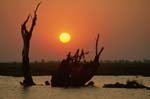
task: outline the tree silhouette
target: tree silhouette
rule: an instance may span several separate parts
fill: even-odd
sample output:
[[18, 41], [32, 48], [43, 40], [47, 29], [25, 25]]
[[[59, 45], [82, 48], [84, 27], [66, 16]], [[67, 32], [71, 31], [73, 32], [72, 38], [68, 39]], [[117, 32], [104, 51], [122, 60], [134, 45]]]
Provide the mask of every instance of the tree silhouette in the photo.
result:
[[33, 17], [31, 26], [29, 30], [27, 30], [26, 24], [28, 21], [30, 17], [30, 16], [29, 14], [26, 20], [25, 20], [21, 27], [21, 32], [23, 40], [23, 44], [22, 57], [22, 62], [23, 72], [24, 80], [22, 84], [25, 86], [35, 85], [35, 83], [34, 83], [32, 78], [30, 66], [29, 59], [29, 54], [30, 42], [32, 35], [33, 30], [36, 24], [37, 16], [37, 11], [41, 3], [40, 1], [36, 7], [35, 11], [34, 12], [34, 17]]

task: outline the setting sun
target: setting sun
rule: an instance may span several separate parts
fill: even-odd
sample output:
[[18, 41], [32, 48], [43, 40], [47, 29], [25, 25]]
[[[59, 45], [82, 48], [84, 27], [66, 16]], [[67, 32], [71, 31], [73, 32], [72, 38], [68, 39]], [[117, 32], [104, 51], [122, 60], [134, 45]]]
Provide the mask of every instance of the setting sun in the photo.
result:
[[65, 32], [64, 32], [60, 34], [59, 37], [60, 42], [64, 43], [68, 43], [71, 39], [71, 37], [69, 33]]

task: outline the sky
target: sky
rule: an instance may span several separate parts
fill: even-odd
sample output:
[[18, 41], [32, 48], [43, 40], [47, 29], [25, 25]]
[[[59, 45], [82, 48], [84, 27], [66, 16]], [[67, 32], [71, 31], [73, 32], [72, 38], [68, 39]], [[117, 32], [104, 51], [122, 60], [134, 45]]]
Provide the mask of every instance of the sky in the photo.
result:
[[[37, 14], [38, 15], [36, 27], [34, 29], [33, 34], [31, 39], [30, 56], [30, 61], [39, 61], [43, 59], [47, 61], [52, 60], [61, 60], [66, 57], [66, 55], [69, 51], [73, 53], [79, 48], [91, 52], [86, 56], [88, 60], [92, 60], [95, 55], [95, 41], [98, 33], [100, 34], [100, 38], [99, 47], [104, 46], [104, 50], [101, 56], [101, 60], [123, 60], [121, 59], [130, 60], [137, 60], [150, 59], [150, 0], [41, 0], [42, 2]], [[5, 62], [14, 61], [21, 62], [22, 58], [21, 54], [22, 52], [23, 44], [21, 34], [21, 25], [29, 14], [33, 15], [33, 11], [40, 0], [0, 0], [0, 62]], [[70, 42], [66, 44], [62, 44], [58, 39], [61, 32], [69, 32], [72, 38]], [[31, 18], [30, 20], [28, 27], [31, 25]]]

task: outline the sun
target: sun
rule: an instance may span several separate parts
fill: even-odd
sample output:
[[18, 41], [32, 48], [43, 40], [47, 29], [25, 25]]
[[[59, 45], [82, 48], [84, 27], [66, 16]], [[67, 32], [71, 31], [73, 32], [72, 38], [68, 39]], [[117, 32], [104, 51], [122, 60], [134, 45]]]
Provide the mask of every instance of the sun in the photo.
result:
[[71, 38], [71, 35], [69, 33], [65, 32], [64, 32], [59, 35], [59, 39], [61, 43], [66, 43], [70, 42]]

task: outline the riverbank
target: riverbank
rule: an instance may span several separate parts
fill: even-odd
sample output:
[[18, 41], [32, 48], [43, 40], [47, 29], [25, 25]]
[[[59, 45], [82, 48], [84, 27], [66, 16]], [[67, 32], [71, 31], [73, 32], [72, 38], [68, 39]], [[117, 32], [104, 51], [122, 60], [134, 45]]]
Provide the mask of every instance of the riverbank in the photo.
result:
[[[123, 75], [137, 75], [146, 76], [150, 76], [150, 63], [137, 63], [131, 62], [129, 63], [101, 63], [95, 75], [107, 75], [105, 76], [112, 75], [116, 76]], [[34, 76], [39, 76], [50, 75], [54, 73], [57, 69], [60, 63], [61, 62], [39, 62], [41, 63], [36, 62], [35, 63], [31, 63], [31, 67], [32, 73]], [[22, 67], [21, 63], [18, 63], [15, 62], [11, 63], [0, 63], [0, 75], [7, 76], [22, 76]]]

